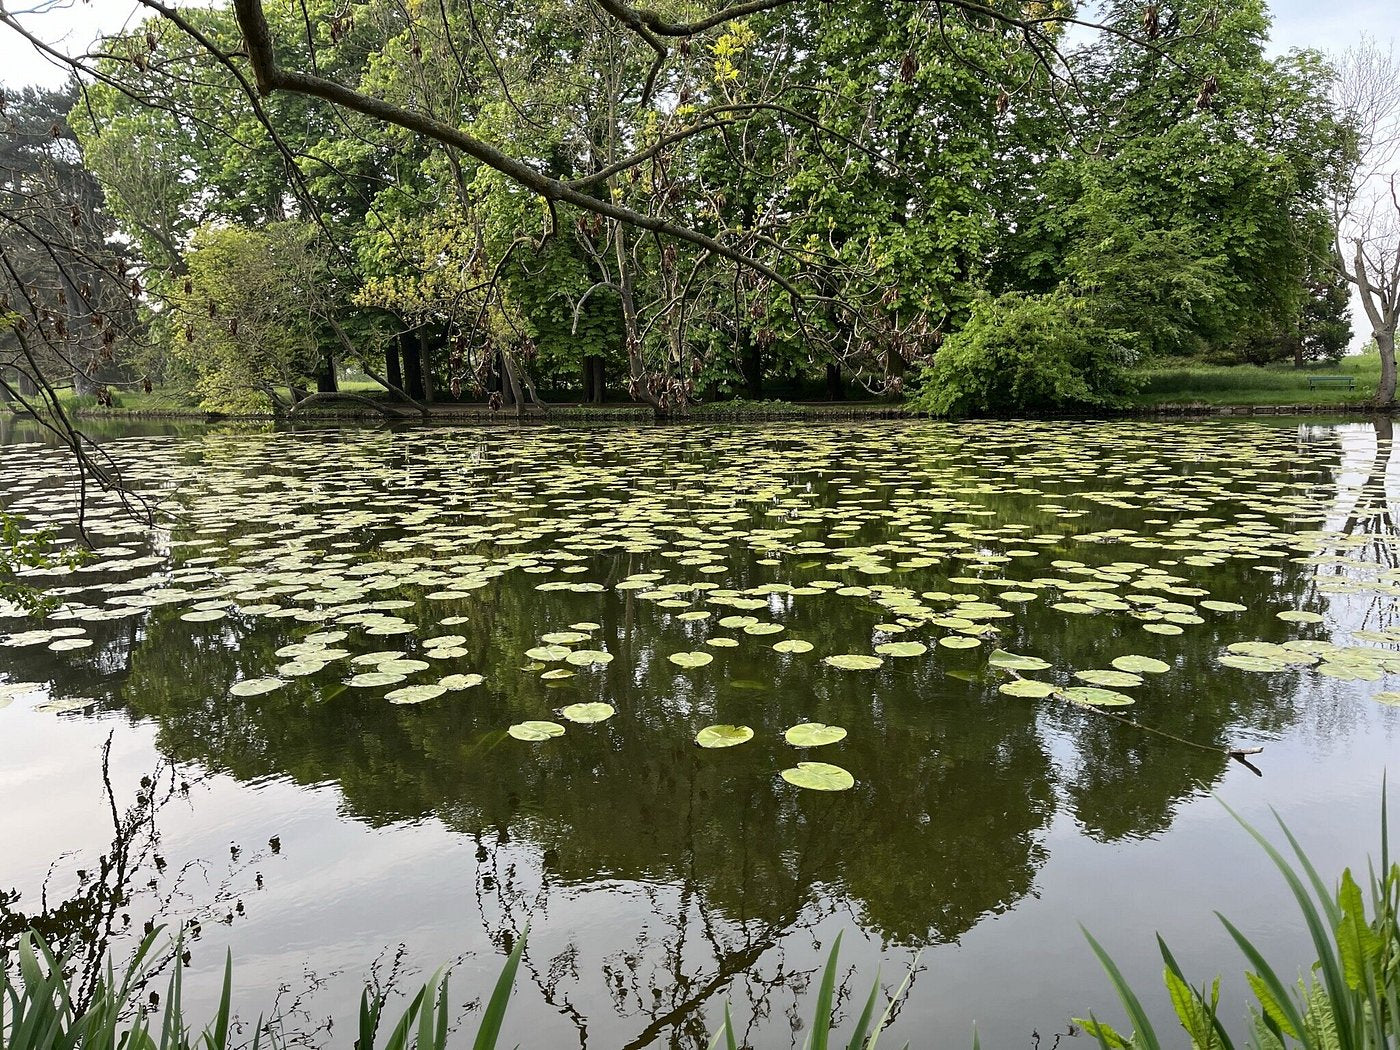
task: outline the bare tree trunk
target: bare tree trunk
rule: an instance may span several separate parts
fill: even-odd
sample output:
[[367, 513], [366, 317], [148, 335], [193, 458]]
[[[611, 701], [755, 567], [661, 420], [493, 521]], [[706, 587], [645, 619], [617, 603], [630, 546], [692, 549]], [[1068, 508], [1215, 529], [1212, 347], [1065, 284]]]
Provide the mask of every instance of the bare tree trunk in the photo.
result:
[[1395, 330], [1377, 331], [1373, 332], [1379, 350], [1381, 367], [1380, 381], [1375, 399], [1379, 405], [1388, 406], [1395, 402], [1397, 383], [1397, 372], [1395, 338]]
[[422, 401], [430, 403], [434, 400], [434, 383], [433, 378], [431, 346], [427, 327], [419, 328], [418, 337], [418, 347], [419, 369], [423, 391]]

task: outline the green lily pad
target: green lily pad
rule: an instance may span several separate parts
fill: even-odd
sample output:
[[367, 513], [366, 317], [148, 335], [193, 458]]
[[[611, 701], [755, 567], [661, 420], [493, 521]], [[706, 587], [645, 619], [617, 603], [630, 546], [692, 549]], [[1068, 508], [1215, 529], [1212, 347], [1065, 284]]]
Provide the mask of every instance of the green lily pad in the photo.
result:
[[735, 746], [751, 740], [755, 734], [751, 727], [739, 725], [720, 724], [704, 727], [696, 736], [695, 741], [702, 748], [713, 749]]
[[810, 790], [833, 792], [847, 790], [854, 786], [855, 781], [851, 774], [840, 766], [819, 762], [801, 762], [795, 767], [782, 770], [780, 774], [785, 781], [798, 787]]
[[1134, 697], [1110, 689], [1086, 686], [1069, 688], [1059, 691], [1059, 695], [1075, 703], [1093, 706], [1126, 706], [1135, 703]]
[[824, 663], [842, 670], [874, 670], [883, 666], [883, 660], [876, 656], [857, 654], [841, 654], [824, 658]]
[[577, 650], [568, 654], [565, 658], [567, 663], [577, 666], [604, 666], [611, 662], [614, 658], [612, 654], [599, 650]]
[[774, 651], [786, 654], [799, 654], [809, 652], [815, 647], [811, 643], [800, 639], [786, 639], [775, 643], [772, 647]]
[[916, 657], [924, 654], [929, 650], [925, 644], [915, 641], [904, 641], [900, 642], [888, 642], [880, 644], [875, 647], [875, 652], [884, 656], [901, 657]]
[[248, 679], [235, 683], [228, 689], [231, 696], [248, 697], [265, 694], [287, 685], [283, 679], [275, 677], [260, 677], [262, 678]]
[[440, 679], [438, 684], [449, 691], [459, 691], [481, 685], [485, 680], [483, 675], [472, 673], [467, 674], [455, 674], [446, 676]]
[[785, 732], [785, 740], [791, 746], [805, 748], [824, 746], [838, 742], [847, 736], [847, 731], [843, 728], [816, 722], [797, 724]]
[[968, 649], [976, 647], [982, 643], [980, 638], [964, 635], [951, 635], [938, 638], [938, 644], [943, 647], [953, 649]]
[[1113, 667], [1121, 671], [1140, 674], [1145, 673], [1155, 674], [1164, 673], [1170, 670], [1170, 665], [1158, 659], [1139, 655], [1126, 655], [1115, 658], [1111, 662]]
[[550, 721], [531, 720], [511, 725], [507, 731], [510, 736], [518, 740], [529, 742], [539, 742], [563, 735], [565, 728], [557, 723]]
[[1122, 688], [1141, 685], [1143, 681], [1142, 677], [1136, 674], [1119, 670], [1094, 669], [1075, 672], [1074, 677], [1091, 685]]
[[988, 661], [989, 666], [1007, 670], [1020, 671], [1031, 671], [1046, 670], [1052, 667], [1050, 663], [1040, 658], [1012, 653], [1002, 649], [997, 649], [989, 656]]
[[712, 654], [704, 652], [695, 651], [674, 653], [668, 656], [669, 661], [678, 666], [689, 669], [702, 667], [712, 662], [713, 658]]
[[405, 680], [406, 675], [397, 673], [375, 671], [358, 674], [348, 679], [347, 684], [352, 687], [359, 688], [373, 688], [396, 684]]
[[561, 709], [560, 713], [566, 720], [582, 724], [589, 724], [601, 722], [611, 717], [616, 713], [614, 708], [609, 704], [600, 702], [588, 702], [569, 705]]
[[1227, 653], [1217, 658], [1217, 662], [1223, 666], [1246, 671], [1265, 673], [1280, 672], [1288, 669], [1288, 664], [1283, 661], [1269, 657]]
[[1017, 698], [1034, 699], [1046, 698], [1055, 692], [1055, 687], [1049, 683], [1028, 679], [1019, 679], [1001, 684], [998, 689], [999, 693]]
[[390, 692], [385, 696], [392, 704], [415, 704], [436, 698], [447, 692], [447, 688], [439, 684], [422, 684], [404, 687]]
[[525, 656], [532, 660], [544, 662], [555, 662], [565, 660], [571, 652], [567, 647], [560, 645], [543, 645], [526, 650]]
[[753, 636], [760, 636], [780, 633], [785, 629], [784, 625], [775, 623], [753, 623], [755, 624], [746, 625], [743, 629], [746, 634]]
[[91, 638], [61, 638], [50, 643], [47, 647], [50, 651], [58, 652], [67, 651], [90, 647], [94, 644]]
[[1286, 610], [1276, 614], [1277, 618], [1286, 622], [1315, 624], [1323, 622], [1324, 617], [1318, 613], [1300, 610]]

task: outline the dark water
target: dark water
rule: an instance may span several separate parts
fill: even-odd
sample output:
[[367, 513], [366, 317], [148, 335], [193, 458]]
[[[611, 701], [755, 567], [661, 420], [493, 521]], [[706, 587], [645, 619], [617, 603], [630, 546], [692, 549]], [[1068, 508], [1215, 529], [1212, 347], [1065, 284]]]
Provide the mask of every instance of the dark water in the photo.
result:
[[[153, 911], [200, 922], [185, 983], [200, 1003], [214, 998], [227, 945], [245, 1018], [281, 1008], [289, 1025], [343, 1043], [365, 976], [416, 978], [452, 961], [454, 1000], [480, 997], [528, 920], [531, 938], [506, 1034], [525, 1047], [705, 1046], [726, 1001], [755, 1045], [801, 1045], [822, 958], [839, 931], [851, 995], [919, 967], [891, 1037], [925, 1045], [1028, 1045], [1091, 1010], [1112, 1017], [1115, 1002], [1078, 929], [1087, 925], [1146, 988], [1158, 986], [1157, 929], [1191, 973], [1243, 970], [1212, 910], [1226, 912], [1290, 973], [1310, 959], [1280, 878], [1211, 793], [1261, 824], [1276, 807], [1329, 875], [1377, 850], [1380, 779], [1400, 734], [1400, 632], [1390, 433], [1383, 425], [1130, 422], [308, 432], [152, 428], [105, 445], [159, 506], [165, 527], [143, 535], [109, 502], [87, 514], [101, 556], [72, 572], [33, 578], [67, 603], [43, 626], [0, 618], [0, 683], [32, 683], [0, 711], [0, 893], [12, 886], [11, 917], [77, 893], [111, 838], [99, 749], [112, 734], [112, 778], [123, 805], [164, 757], [176, 764], [174, 796], [155, 814], [161, 842], [130, 880], [132, 931]], [[75, 502], [63, 455], [12, 424], [0, 448], [0, 503], [32, 520], [67, 527]], [[987, 657], [998, 648], [1049, 662], [1028, 676], [1067, 690], [1124, 655], [1154, 657], [1170, 668], [1121, 689], [1135, 704], [1106, 708], [1006, 696]], [[803, 759], [838, 764], [856, 781], [847, 792], [803, 791], [778, 775]], [[1277, 671], [1222, 666], [1228, 644], [1307, 642]], [[928, 651], [852, 672], [824, 659], [916, 640]], [[846, 728], [845, 740], [804, 753], [785, 744], [785, 729], [812, 720]], [[753, 740], [721, 751], [695, 747], [696, 732], [716, 722], [752, 727]], [[390, 703], [398, 689], [471, 674], [483, 680], [419, 702]], [[530, 744], [505, 732], [524, 720], [558, 721], [564, 735]], [[617, 712], [601, 724], [570, 724], [557, 710], [602, 701]], [[608, 653], [607, 664], [533, 659], [547, 645]], [[1223, 749], [1262, 746], [1258, 778]], [[399, 681], [349, 684], [387, 659]], [[1239, 984], [1227, 984], [1227, 1016], [1244, 1015]], [[693, 651], [714, 659], [691, 669], [668, 658]], [[810, 652], [774, 651], [785, 638], [810, 642]], [[271, 677], [268, 693], [238, 685]]]

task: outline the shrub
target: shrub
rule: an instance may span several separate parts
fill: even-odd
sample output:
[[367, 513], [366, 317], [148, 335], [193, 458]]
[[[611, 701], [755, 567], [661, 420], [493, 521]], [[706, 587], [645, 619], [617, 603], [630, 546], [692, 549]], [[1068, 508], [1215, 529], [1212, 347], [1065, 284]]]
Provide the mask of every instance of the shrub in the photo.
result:
[[945, 341], [912, 401], [912, 408], [938, 416], [956, 417], [977, 414], [1009, 414], [1027, 411], [1114, 407], [1120, 405], [1134, 383], [1127, 369], [1134, 362], [1130, 334], [1101, 324], [1089, 302], [1060, 290], [1042, 296], [1012, 292], [975, 301], [968, 324]]

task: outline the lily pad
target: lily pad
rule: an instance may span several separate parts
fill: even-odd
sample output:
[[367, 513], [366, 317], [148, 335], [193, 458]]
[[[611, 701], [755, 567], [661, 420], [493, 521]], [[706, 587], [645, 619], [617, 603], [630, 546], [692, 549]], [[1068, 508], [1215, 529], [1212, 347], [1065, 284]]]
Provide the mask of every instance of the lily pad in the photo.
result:
[[1051, 667], [1050, 663], [1040, 658], [1012, 653], [1002, 649], [997, 649], [989, 656], [988, 661], [989, 666], [1007, 670], [1020, 671], [1030, 671], [1047, 670]]
[[285, 680], [275, 677], [260, 677], [262, 678], [248, 679], [235, 683], [228, 689], [231, 696], [248, 697], [265, 694], [280, 688], [286, 684]]
[[884, 656], [901, 657], [916, 657], [927, 653], [928, 649], [925, 644], [915, 641], [884, 642], [875, 647], [875, 652]]
[[615, 710], [610, 704], [599, 702], [590, 702], [569, 705], [561, 709], [560, 713], [562, 717], [569, 721], [582, 724], [589, 724], [601, 722], [615, 715]]
[[839, 766], [820, 762], [801, 762], [795, 767], [782, 770], [780, 774], [784, 780], [795, 786], [810, 790], [833, 792], [847, 790], [853, 787], [855, 782], [853, 776], [847, 771]]
[[824, 663], [839, 669], [856, 671], [877, 669], [883, 666], [883, 660], [877, 656], [857, 654], [842, 654], [824, 658]]
[[938, 638], [938, 644], [943, 647], [953, 649], [970, 649], [978, 646], [982, 643], [979, 638], [966, 635], [950, 635]]
[[1122, 670], [1090, 669], [1074, 673], [1074, 677], [1091, 685], [1122, 688], [1141, 685], [1143, 681], [1142, 676]]
[[1017, 698], [1034, 699], [1046, 698], [1055, 692], [1055, 687], [1048, 683], [1030, 679], [1019, 679], [1009, 682], [1005, 682], [999, 686], [998, 691], [1002, 694]]
[[563, 735], [565, 731], [564, 726], [551, 721], [532, 720], [511, 725], [507, 731], [510, 736], [518, 740], [529, 742], [539, 742]]
[[483, 675], [472, 673], [467, 674], [455, 674], [446, 676], [440, 679], [438, 684], [449, 691], [459, 691], [481, 685], [485, 680]]
[[694, 651], [695, 652], [681, 652], [668, 655], [669, 661], [678, 666], [689, 669], [705, 666], [713, 661], [713, 657], [710, 653]]
[[774, 651], [786, 654], [799, 654], [809, 652], [815, 647], [811, 643], [800, 639], [787, 639], [774, 643], [772, 647]]
[[1158, 659], [1139, 655], [1126, 655], [1115, 658], [1111, 662], [1113, 667], [1121, 671], [1139, 674], [1146, 673], [1155, 674], [1164, 673], [1170, 670], [1170, 665]]
[[446, 687], [440, 684], [422, 684], [407, 686], [390, 692], [385, 696], [392, 704], [415, 704], [436, 698], [447, 692]]
[[578, 650], [569, 653], [565, 658], [566, 662], [575, 666], [604, 666], [611, 662], [614, 658], [612, 654], [599, 650]]
[[818, 722], [796, 724], [785, 732], [785, 740], [791, 746], [805, 748], [824, 746], [838, 742], [847, 736], [847, 731], [843, 728]]
[[1135, 703], [1134, 697], [1105, 688], [1082, 686], [1060, 690], [1058, 694], [1075, 703], [1093, 706], [1126, 706]]
[[705, 727], [696, 735], [695, 741], [702, 748], [713, 749], [735, 746], [753, 739], [754, 731], [748, 726], [724, 724], [718, 724]]
[[399, 683], [405, 680], [406, 674], [377, 671], [358, 674], [347, 680], [347, 685], [356, 688], [378, 688]]

